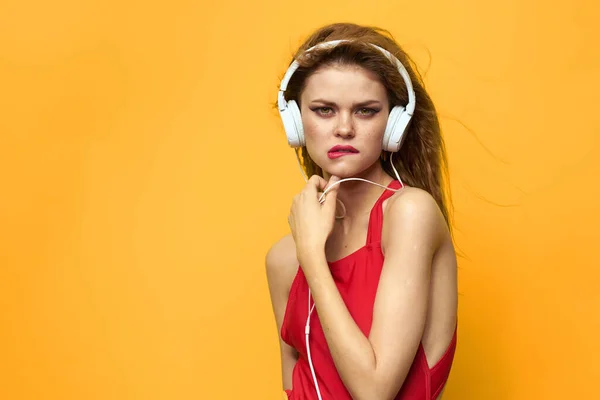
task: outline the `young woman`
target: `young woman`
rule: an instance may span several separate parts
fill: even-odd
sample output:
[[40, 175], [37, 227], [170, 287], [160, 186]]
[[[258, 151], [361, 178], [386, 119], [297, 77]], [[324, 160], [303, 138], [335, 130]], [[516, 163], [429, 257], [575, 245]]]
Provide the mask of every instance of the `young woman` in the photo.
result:
[[456, 344], [457, 322], [457, 264], [451, 233], [445, 182], [446, 160], [444, 146], [434, 105], [409, 63], [409, 58], [385, 30], [351, 24], [333, 24], [319, 29], [300, 47], [281, 84], [278, 105], [289, 144], [296, 149], [310, 178], [304, 188], [293, 200], [289, 217], [291, 233], [274, 244], [266, 255], [266, 268], [273, 310], [280, 338], [283, 387], [288, 398], [294, 400], [317, 399], [321, 400], [440, 399], [452, 365]]

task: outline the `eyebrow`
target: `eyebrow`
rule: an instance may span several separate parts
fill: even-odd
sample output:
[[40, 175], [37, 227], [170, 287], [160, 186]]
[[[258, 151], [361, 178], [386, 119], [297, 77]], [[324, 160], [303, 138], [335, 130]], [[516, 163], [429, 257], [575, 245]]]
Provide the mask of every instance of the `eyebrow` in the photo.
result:
[[[378, 100], [372, 99], [373, 100], [368, 100], [357, 103], [356, 103], [352, 106], [356, 107], [362, 107], [370, 105], [380, 104], [382, 103]], [[324, 104], [328, 106], [334, 106], [337, 104], [334, 102], [323, 99], [315, 99], [309, 102], [312, 104], [313, 103], [319, 103]]]

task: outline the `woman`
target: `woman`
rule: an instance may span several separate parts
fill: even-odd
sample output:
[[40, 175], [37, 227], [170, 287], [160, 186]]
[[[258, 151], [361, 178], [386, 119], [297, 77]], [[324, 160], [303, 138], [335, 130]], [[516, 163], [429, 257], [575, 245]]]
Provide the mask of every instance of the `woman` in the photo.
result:
[[452, 365], [456, 344], [457, 310], [457, 263], [451, 234], [444, 178], [446, 163], [444, 146], [434, 105], [410, 66], [408, 57], [385, 30], [351, 24], [333, 24], [317, 30], [298, 50], [280, 88], [278, 104], [288, 141], [297, 151], [310, 178], [302, 191], [294, 198], [289, 217], [291, 233], [274, 244], [266, 255], [266, 268], [273, 310], [280, 338], [283, 389], [289, 399], [341, 400], [346, 399], [440, 399]]

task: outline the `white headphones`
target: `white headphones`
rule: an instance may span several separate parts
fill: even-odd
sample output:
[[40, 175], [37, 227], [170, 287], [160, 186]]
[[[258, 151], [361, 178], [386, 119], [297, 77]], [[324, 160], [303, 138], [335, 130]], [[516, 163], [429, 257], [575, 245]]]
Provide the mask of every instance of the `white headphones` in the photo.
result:
[[[390, 112], [383, 139], [383, 150], [391, 152], [397, 152], [401, 146], [408, 126], [415, 109], [416, 98], [410, 77], [406, 69], [396, 57], [386, 50], [373, 44], [369, 44], [379, 50], [391, 61], [396, 65], [406, 85], [408, 92], [408, 104], [404, 107], [399, 105], [394, 107]], [[284, 94], [288, 84], [292, 76], [299, 66], [299, 64], [295, 59], [288, 69], [281, 82], [278, 94], [278, 107], [284, 127], [289, 145], [295, 148], [304, 146], [305, 142], [304, 133], [300, 111], [296, 101], [290, 100], [286, 102]], [[349, 42], [349, 40], [336, 40], [334, 41], [322, 42], [306, 50], [306, 53], [318, 48], [333, 47], [338, 44], [344, 42]]]

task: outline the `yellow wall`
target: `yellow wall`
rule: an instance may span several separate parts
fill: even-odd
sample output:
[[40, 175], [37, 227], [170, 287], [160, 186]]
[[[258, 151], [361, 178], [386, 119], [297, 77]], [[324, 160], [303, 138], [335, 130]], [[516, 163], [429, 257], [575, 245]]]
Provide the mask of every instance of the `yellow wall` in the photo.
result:
[[346, 20], [389, 28], [427, 73], [427, 84], [441, 114], [449, 152], [456, 213], [456, 242], [465, 255], [460, 261], [460, 343], [445, 399], [579, 399], [597, 395], [600, 319], [598, 243], [598, 154], [599, 99], [598, 8], [593, 1], [549, 2], [399, 1], [206, 2], [176, 0], [165, 2], [3, 0], [0, 11], [0, 399], [108, 399], [280, 399], [278, 347], [262, 262], [268, 246], [287, 231], [286, 218], [292, 196], [304, 185], [271, 103], [292, 49], [313, 29], [326, 23]]

